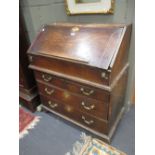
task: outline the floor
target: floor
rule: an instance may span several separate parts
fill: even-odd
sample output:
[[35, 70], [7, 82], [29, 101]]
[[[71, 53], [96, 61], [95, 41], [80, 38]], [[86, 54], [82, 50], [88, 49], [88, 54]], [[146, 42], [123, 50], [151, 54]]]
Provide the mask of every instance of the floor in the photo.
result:
[[[35, 114], [42, 117], [40, 121], [35, 128], [30, 130], [29, 134], [19, 141], [19, 155], [65, 155], [65, 153], [71, 150], [74, 143], [80, 138], [81, 132], [87, 132], [82, 129], [70, 124], [56, 116], [52, 114], [52, 118], [50, 115], [43, 112], [36, 112]], [[111, 145], [125, 152], [129, 155], [134, 155], [135, 153], [135, 142], [134, 144], [135, 135], [134, 131], [135, 127], [135, 108], [131, 107], [130, 111], [125, 114], [122, 119], [112, 140], [112, 141]]]

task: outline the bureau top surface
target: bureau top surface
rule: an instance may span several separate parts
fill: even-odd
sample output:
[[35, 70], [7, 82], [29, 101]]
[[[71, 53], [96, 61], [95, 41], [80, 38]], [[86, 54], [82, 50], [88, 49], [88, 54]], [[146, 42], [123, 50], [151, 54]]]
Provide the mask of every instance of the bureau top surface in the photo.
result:
[[37, 36], [31, 45], [27, 53], [42, 55], [49, 57], [52, 57], [56, 59], [62, 59], [66, 61], [72, 61], [78, 63], [96, 67], [104, 69], [108, 69], [109, 66], [112, 60], [117, 53], [121, 44], [123, 36], [125, 35], [124, 30], [126, 29], [126, 25], [115, 25], [93, 24], [64, 24], [60, 24], [46, 25], [42, 27], [42, 28]]

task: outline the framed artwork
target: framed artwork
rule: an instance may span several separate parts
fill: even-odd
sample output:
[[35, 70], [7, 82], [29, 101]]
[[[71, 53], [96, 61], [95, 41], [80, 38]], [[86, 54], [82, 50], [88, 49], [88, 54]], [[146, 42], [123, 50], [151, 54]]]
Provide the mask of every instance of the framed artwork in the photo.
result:
[[68, 15], [83, 14], [113, 14], [114, 10], [114, 0], [65, 0], [66, 4], [66, 8], [67, 12]]

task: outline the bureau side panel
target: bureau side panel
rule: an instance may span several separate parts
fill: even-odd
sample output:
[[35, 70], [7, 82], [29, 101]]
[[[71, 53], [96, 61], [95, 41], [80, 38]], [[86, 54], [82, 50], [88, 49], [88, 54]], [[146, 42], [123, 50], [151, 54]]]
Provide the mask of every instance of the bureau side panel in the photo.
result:
[[114, 87], [111, 92], [110, 98], [109, 113], [108, 119], [109, 121], [109, 127], [111, 128], [114, 123], [115, 122], [117, 117], [121, 111], [121, 109], [122, 109], [124, 105], [124, 101], [126, 89], [127, 80], [128, 76], [128, 69], [126, 69], [124, 73], [118, 81]]
[[128, 61], [128, 54], [130, 42], [131, 32], [131, 25], [127, 27], [126, 28], [126, 29], [124, 33], [124, 37], [122, 39], [122, 43], [117, 54], [116, 58], [114, 58], [115, 60], [116, 61], [112, 62], [111, 67], [110, 82], [109, 80], [110, 84], [115, 80], [115, 79], [120, 72], [127, 63]]

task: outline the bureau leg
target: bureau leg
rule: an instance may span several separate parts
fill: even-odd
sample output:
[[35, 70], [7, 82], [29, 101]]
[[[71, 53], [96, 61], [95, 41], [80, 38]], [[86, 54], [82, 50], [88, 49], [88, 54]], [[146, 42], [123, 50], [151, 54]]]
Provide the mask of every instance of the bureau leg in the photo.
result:
[[43, 111], [42, 105], [38, 105], [40, 106], [37, 106], [36, 110], [39, 112]]
[[41, 103], [41, 107], [38, 107], [42, 109], [41, 110], [40, 112], [51, 113], [45, 108], [44, 107]]
[[48, 109], [47, 111], [46, 109], [42, 107], [42, 104], [38, 106], [37, 109], [38, 112], [43, 112], [48, 113]]

